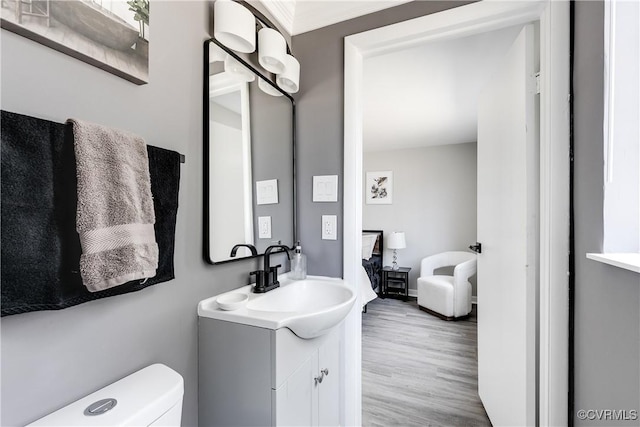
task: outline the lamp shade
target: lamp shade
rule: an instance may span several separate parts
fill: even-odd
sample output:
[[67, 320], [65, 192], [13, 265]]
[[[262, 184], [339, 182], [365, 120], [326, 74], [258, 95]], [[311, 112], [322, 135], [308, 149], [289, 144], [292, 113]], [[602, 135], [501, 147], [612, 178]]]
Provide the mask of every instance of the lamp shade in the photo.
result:
[[228, 54], [224, 51], [218, 46], [213, 43], [210, 43], [209, 48], [209, 61], [210, 63], [219, 62], [224, 62]]
[[406, 248], [406, 244], [405, 233], [403, 232], [392, 232], [387, 241], [387, 245], [389, 249], [402, 249]]
[[238, 52], [249, 53], [255, 51], [256, 41], [256, 27], [255, 18], [251, 11], [240, 4], [230, 0], [216, 0], [214, 4], [214, 37], [223, 44], [233, 50]]
[[225, 72], [237, 79], [243, 81], [250, 82], [254, 81], [256, 77], [255, 74], [230, 55], [228, 55], [224, 61], [224, 68]]
[[269, 28], [262, 28], [258, 33], [258, 56], [259, 64], [268, 71], [277, 74], [281, 73], [285, 70], [286, 44], [284, 37], [276, 30]]
[[277, 75], [276, 82], [278, 86], [284, 90], [289, 93], [294, 93], [298, 92], [299, 88], [300, 65], [296, 58], [292, 56], [287, 54], [284, 61], [285, 67], [284, 71], [280, 74]]
[[258, 79], [258, 86], [263, 92], [272, 96], [277, 96], [275, 97], [283, 96], [283, 94], [275, 88], [268, 83], [262, 79]]

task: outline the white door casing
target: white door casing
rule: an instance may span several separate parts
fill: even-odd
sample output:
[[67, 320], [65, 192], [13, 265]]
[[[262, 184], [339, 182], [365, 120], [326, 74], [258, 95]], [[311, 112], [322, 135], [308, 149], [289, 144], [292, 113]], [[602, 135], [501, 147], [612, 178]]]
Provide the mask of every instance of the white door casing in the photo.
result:
[[[569, 2], [564, 0], [552, 0], [510, 2], [498, 1], [483, 1], [353, 35], [345, 38], [344, 115], [344, 279], [359, 290], [358, 275], [360, 267], [362, 207], [362, 100], [363, 64], [364, 58], [424, 42], [465, 36], [540, 20], [540, 119], [541, 123], [540, 154], [540, 248], [539, 389], [539, 422], [541, 426], [566, 425], [568, 421], [568, 294], [569, 212]], [[361, 312], [355, 307], [344, 322], [345, 345], [342, 363], [345, 374], [341, 390], [344, 394], [343, 404], [345, 425], [361, 425]]]
[[478, 208], [477, 212], [478, 240], [482, 245], [482, 251], [478, 256], [478, 384], [480, 398], [494, 426], [534, 425], [536, 417], [536, 299], [538, 252], [539, 136], [535, 97], [535, 83], [534, 26], [528, 23], [522, 30], [488, 84], [481, 92], [478, 104], [478, 174], [477, 185]]

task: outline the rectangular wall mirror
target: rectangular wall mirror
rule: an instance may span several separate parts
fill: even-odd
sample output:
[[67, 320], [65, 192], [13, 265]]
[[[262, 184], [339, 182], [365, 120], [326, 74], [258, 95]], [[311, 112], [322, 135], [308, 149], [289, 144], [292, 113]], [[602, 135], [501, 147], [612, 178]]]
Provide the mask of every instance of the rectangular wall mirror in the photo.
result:
[[[268, 246], [280, 243], [291, 247], [296, 240], [295, 187], [295, 128], [295, 107], [292, 97], [276, 86], [250, 63], [211, 38], [204, 43], [204, 151], [204, 259], [213, 264], [262, 255]], [[247, 247], [238, 247], [233, 258], [231, 252], [235, 245], [252, 245], [257, 249], [255, 254]]]

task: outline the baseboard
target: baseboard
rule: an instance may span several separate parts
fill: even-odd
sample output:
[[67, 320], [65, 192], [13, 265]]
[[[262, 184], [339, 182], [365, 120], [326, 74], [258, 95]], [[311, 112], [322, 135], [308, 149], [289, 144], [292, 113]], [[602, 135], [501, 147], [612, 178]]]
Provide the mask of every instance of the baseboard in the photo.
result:
[[[417, 297], [417, 289], [412, 289], [411, 287], [408, 291], [409, 298], [410, 297], [418, 298]], [[477, 300], [477, 296], [472, 296], [472, 300], [471, 301], [473, 305], [477, 305], [478, 304]]]

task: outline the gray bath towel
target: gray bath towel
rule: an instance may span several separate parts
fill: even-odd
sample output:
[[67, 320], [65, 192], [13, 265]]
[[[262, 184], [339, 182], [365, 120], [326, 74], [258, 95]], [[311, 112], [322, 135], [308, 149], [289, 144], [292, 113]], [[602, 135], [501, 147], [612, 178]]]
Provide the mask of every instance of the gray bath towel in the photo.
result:
[[151, 191], [148, 158], [145, 141], [140, 137], [130, 133], [75, 119], [67, 119], [73, 126], [75, 152], [77, 171], [77, 230], [79, 234], [82, 250], [80, 269], [83, 282], [89, 291], [96, 292], [131, 281], [155, 276], [158, 263], [158, 249], [154, 232], [155, 215]]

